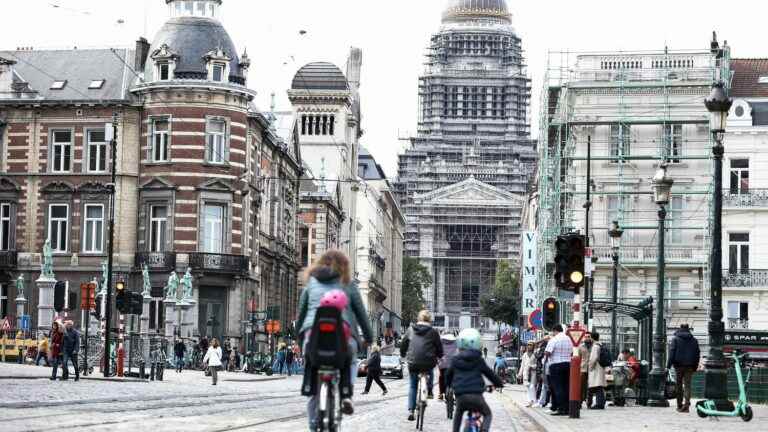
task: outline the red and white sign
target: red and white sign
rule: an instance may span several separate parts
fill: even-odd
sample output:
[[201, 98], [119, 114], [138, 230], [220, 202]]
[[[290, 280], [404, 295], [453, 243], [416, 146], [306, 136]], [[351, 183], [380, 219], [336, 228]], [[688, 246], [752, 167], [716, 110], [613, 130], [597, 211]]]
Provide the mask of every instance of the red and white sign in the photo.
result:
[[7, 331], [11, 330], [11, 325], [8, 319], [6, 318], [3, 322], [2, 326], [0, 329], [0, 330]]
[[584, 337], [587, 332], [587, 329], [583, 327], [577, 325], [569, 328], [566, 332], [566, 334], [570, 339], [572, 343], [573, 347], [578, 347], [582, 342]]

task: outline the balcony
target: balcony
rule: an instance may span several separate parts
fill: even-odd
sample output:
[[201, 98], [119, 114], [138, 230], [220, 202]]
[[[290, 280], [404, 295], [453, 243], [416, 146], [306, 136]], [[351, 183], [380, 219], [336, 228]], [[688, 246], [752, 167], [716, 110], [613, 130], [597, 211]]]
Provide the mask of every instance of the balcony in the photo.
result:
[[140, 269], [146, 264], [150, 271], [165, 272], [169, 272], [175, 270], [176, 266], [176, 252], [141, 252], [135, 254], [135, 266]]
[[0, 269], [15, 269], [18, 264], [18, 253], [15, 251], [0, 251]]
[[[708, 260], [708, 250], [703, 250], [699, 247], [687, 246], [668, 246], [665, 250], [665, 262], [668, 264], [705, 264]], [[657, 260], [658, 251], [656, 246], [647, 247], [631, 246], [622, 246], [620, 249], [620, 261], [624, 264], [642, 264], [655, 265]], [[612, 247], [602, 246], [593, 247], [593, 254], [598, 258], [598, 262], [603, 263], [608, 263], [612, 262]]]
[[768, 270], [754, 269], [747, 270], [744, 270], [726, 273], [723, 277], [722, 284], [723, 287], [763, 287], [768, 286]]
[[221, 273], [237, 275], [246, 275], [249, 271], [249, 257], [240, 255], [233, 255], [206, 253], [189, 253], [189, 264], [193, 271], [216, 273]]
[[724, 192], [723, 201], [723, 208], [768, 208], [768, 189], [749, 189], [748, 191], [734, 192], [728, 191]]
[[745, 329], [749, 329], [749, 320], [740, 318], [727, 318], [727, 328], [732, 330]]

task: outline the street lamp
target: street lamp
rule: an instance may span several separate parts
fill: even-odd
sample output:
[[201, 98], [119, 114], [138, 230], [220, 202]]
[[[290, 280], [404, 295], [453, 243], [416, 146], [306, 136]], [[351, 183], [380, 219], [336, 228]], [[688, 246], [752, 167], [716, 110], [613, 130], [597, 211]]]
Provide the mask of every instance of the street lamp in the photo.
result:
[[709, 339], [709, 351], [705, 363], [705, 398], [714, 401], [717, 410], [728, 411], [733, 410], [733, 404], [728, 400], [727, 389], [727, 365], [723, 354], [724, 332], [722, 301], [722, 164], [724, 152], [723, 144], [728, 114], [733, 103], [722, 81], [714, 84], [709, 97], [705, 99], [705, 105], [710, 114], [710, 126], [714, 141], [713, 149], [714, 167], [714, 197], [712, 240], [710, 261], [712, 268], [710, 274], [710, 311], [708, 327]]
[[653, 368], [649, 377], [650, 396], [648, 402], [649, 406], [660, 407], [669, 407], [669, 403], [665, 396], [664, 388], [666, 381], [667, 372], [664, 365], [664, 356], [666, 348], [666, 328], [664, 316], [665, 270], [665, 221], [667, 214], [666, 206], [671, 201], [671, 189], [674, 182], [667, 174], [667, 165], [662, 163], [652, 180], [652, 185], [655, 203], [659, 206], [658, 215], [658, 240], [657, 263], [656, 330], [653, 347]]
[[617, 322], [616, 305], [618, 302], [618, 279], [619, 251], [621, 238], [623, 234], [623, 229], [620, 228], [618, 221], [613, 221], [610, 229], [608, 232], [610, 239], [612, 251], [613, 265], [612, 296], [613, 307], [611, 321], [611, 348], [615, 358], [618, 352], [617, 347]]

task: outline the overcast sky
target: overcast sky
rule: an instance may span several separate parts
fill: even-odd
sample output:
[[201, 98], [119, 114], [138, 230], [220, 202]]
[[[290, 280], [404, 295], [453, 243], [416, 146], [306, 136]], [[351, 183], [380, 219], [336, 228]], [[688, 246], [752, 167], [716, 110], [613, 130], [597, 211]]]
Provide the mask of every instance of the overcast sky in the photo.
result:
[[[423, 54], [431, 33], [438, 31], [444, 0], [225, 0], [221, 18], [240, 52], [246, 47], [252, 60], [249, 83], [259, 94], [257, 104], [263, 109], [269, 109], [271, 92], [277, 94], [277, 109], [290, 110], [286, 91], [296, 70], [305, 63], [322, 60], [334, 62], [343, 69], [350, 46], [363, 48], [362, 84], [364, 143], [392, 178], [396, 175], [397, 154], [406, 144], [398, 139], [415, 133], [417, 114], [417, 78], [423, 70]], [[514, 27], [523, 41], [529, 76], [533, 79], [532, 116], [535, 124], [541, 85], [549, 51], [660, 50], [667, 44], [672, 49], [706, 48], [713, 29], [731, 45], [735, 57], [767, 57], [765, 21], [768, 5], [765, 1], [659, 0], [628, 1], [624, 0], [552, 0], [526, 1], [508, 0]], [[0, 5], [3, 17], [0, 27], [0, 49], [14, 49], [22, 45], [37, 48], [106, 47], [130, 47], [140, 35], [151, 40], [168, 15], [164, 0], [4, 0]]]

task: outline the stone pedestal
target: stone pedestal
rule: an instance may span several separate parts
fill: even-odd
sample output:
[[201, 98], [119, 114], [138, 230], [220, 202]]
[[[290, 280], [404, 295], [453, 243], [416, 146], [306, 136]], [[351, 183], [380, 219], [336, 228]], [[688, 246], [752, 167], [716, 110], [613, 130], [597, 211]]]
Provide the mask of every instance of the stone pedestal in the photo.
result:
[[54, 289], [57, 281], [53, 278], [41, 275], [36, 282], [37, 287], [39, 291], [38, 299], [38, 330], [46, 332], [51, 329], [54, 316], [53, 304], [54, 300]]
[[165, 335], [170, 341], [174, 335], [175, 315], [175, 311], [176, 301], [171, 299], [164, 299], [165, 315]]
[[25, 315], [27, 299], [23, 297], [23, 293], [20, 293], [20, 296], [15, 299], [16, 305], [16, 315], [17, 319], [16, 326], [17, 329], [21, 329], [22, 325], [21, 326], [22, 316]]

